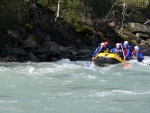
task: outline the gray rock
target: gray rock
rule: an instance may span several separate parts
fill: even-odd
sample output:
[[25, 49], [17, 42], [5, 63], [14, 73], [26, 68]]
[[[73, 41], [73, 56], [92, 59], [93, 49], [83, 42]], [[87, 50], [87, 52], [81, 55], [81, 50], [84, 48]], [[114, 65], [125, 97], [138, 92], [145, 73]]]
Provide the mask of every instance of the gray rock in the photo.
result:
[[23, 56], [27, 54], [26, 53], [23, 49], [19, 48], [11, 48], [8, 52], [9, 55], [19, 55]]
[[19, 32], [14, 30], [10, 30], [9, 28], [8, 33], [11, 37], [12, 38], [16, 41], [23, 45], [24, 45], [24, 41], [23, 41], [21, 36]]
[[25, 48], [35, 49], [37, 47], [37, 43], [34, 41], [30, 41], [32, 42], [28, 42], [24, 47]]
[[44, 62], [47, 61], [45, 62], [49, 61], [49, 56], [47, 54], [43, 53], [44, 54], [40, 54], [37, 56], [40, 62]]
[[28, 56], [30, 59], [30, 61], [37, 62], [39, 62], [39, 60], [33, 53], [29, 53]]
[[3, 58], [2, 57], [2, 61], [7, 62], [16, 62], [18, 60], [13, 56], [7, 56]]
[[128, 28], [133, 32], [146, 32], [144, 33], [149, 32], [150, 32], [150, 27], [149, 26], [138, 23], [129, 23], [129, 24]]
[[144, 55], [145, 56], [150, 56], [150, 48], [145, 48], [147, 49], [143, 49], [142, 52]]
[[149, 38], [150, 38], [150, 36], [148, 34], [142, 33], [136, 33], [136, 36], [139, 38], [146, 40]]

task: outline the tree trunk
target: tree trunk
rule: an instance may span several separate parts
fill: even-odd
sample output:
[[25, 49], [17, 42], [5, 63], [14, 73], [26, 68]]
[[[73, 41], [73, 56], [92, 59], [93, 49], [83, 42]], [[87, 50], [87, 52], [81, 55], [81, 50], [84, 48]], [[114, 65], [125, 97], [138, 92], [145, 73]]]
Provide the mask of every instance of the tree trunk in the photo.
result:
[[122, 26], [121, 24], [121, 29], [123, 32], [124, 23], [126, 11], [127, 10], [126, 3], [123, 3], [123, 7], [122, 16], [122, 24], [121, 22]]
[[60, 0], [58, 0], [58, 4], [57, 13], [55, 20], [56, 22], [58, 17], [59, 17], [60, 7]]

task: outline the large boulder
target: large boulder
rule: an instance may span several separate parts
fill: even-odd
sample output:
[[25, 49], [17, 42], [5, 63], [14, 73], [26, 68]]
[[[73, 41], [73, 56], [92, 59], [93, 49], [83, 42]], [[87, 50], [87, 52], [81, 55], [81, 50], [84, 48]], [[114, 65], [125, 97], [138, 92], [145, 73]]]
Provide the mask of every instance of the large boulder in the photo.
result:
[[29, 53], [28, 55], [29, 61], [38, 62], [39, 62], [39, 60], [33, 53]]
[[120, 36], [123, 40], [126, 40], [133, 44], [135, 44], [139, 42], [139, 38], [127, 29], [125, 27], [123, 30], [117, 29], [116, 31]]
[[1, 61], [6, 62], [17, 62], [18, 61], [15, 56], [5, 56], [7, 57], [3, 57], [1, 60]]
[[22, 56], [26, 55], [26, 53], [23, 49], [19, 48], [11, 48], [8, 52], [9, 55], [15, 55]]
[[0, 48], [0, 53], [3, 57], [4, 56], [8, 55], [9, 51], [10, 51], [11, 47], [10, 45], [2, 45], [4, 46]]
[[19, 43], [16, 45], [24, 45], [24, 42], [19, 32], [18, 31], [9, 29], [8, 31], [7, 31], [9, 36], [17, 43]]
[[150, 26], [148, 25], [146, 25], [138, 23], [130, 23], [124, 28], [122, 29], [124, 30], [120, 30], [120, 28], [118, 31], [116, 30], [122, 39], [126, 40], [130, 42], [130, 44], [134, 45], [138, 45], [143, 48], [148, 48], [150, 44], [149, 45], [150, 33]]
[[128, 27], [130, 32], [134, 34], [138, 39], [138, 41], [139, 39], [141, 43], [142, 41], [141, 45], [147, 45], [146, 42], [147, 40], [147, 43], [150, 38], [150, 25], [148, 24], [133, 23], [130, 23]]
[[129, 23], [128, 28], [129, 28], [131, 32], [139, 32], [148, 33], [146, 32], [150, 33], [150, 26], [149, 25], [145, 25], [138, 23]]
[[41, 43], [49, 41], [51, 41], [50, 33], [49, 35], [45, 30], [40, 28], [36, 26], [34, 29], [36, 38], [41, 40], [42, 42]]
[[83, 61], [91, 60], [92, 56], [92, 53], [93, 51], [87, 48], [85, 48], [80, 50], [79, 50], [77, 54], [76, 53], [77, 59], [78, 60], [85, 60]]
[[35, 41], [31, 41], [27, 43], [26, 44], [24, 47], [24, 48], [29, 49], [35, 49], [37, 47], [37, 43]]
[[147, 49], [143, 49], [142, 52], [144, 55], [145, 56], [150, 56], [150, 48], [145, 48]]

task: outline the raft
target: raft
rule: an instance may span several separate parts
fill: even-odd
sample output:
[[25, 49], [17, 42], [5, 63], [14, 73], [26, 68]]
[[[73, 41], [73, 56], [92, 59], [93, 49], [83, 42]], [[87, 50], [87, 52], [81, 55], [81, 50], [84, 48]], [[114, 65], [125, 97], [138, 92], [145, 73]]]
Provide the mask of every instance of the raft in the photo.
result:
[[122, 63], [125, 62], [122, 56], [121, 58], [118, 54], [114, 53], [99, 53], [95, 58], [93, 61], [95, 66], [98, 66], [103, 67], [108, 66], [114, 64]]

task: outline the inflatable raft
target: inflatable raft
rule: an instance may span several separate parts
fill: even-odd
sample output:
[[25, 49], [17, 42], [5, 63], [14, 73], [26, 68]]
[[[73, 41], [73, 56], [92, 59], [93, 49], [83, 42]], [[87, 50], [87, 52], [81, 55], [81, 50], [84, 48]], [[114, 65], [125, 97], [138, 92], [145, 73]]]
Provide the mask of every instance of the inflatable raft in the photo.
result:
[[123, 58], [123, 57], [118, 56], [118, 54], [112, 53], [99, 53], [95, 58], [93, 61], [95, 66], [99, 66], [103, 67], [108, 66], [114, 64], [121, 63], [125, 62]]

